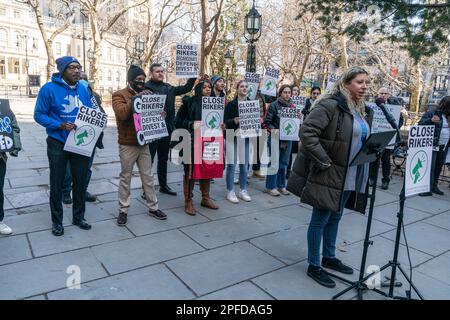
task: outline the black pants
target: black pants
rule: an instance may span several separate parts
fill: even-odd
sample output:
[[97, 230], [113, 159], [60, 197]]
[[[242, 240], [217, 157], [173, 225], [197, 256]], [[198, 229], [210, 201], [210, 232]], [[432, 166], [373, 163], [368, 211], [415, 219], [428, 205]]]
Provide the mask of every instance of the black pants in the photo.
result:
[[430, 176], [431, 183], [431, 187], [434, 187], [438, 185], [439, 177], [442, 170], [443, 165], [444, 165], [446, 153], [445, 151], [446, 149], [444, 145], [443, 145], [439, 147], [439, 151], [433, 151], [432, 158], [431, 175]]
[[[382, 154], [381, 156], [382, 178], [382, 182], [385, 183], [383, 182], [390, 183], [391, 163], [390, 157], [391, 159], [392, 150], [390, 149], [385, 149]], [[370, 178], [374, 178], [376, 173], [375, 171], [379, 168], [380, 162], [379, 158], [378, 160], [370, 164]]]
[[4, 160], [2, 159], [0, 159], [0, 222], [3, 221], [4, 215], [4, 193], [3, 191], [5, 178], [6, 172], [6, 164]]
[[73, 194], [73, 223], [78, 223], [84, 219], [85, 210], [86, 180], [90, 158], [77, 154], [69, 152], [63, 150], [65, 144], [48, 136], [47, 141], [47, 153], [49, 161], [50, 173], [50, 205], [53, 225], [62, 225], [63, 220], [62, 192], [67, 163], [69, 162], [72, 174], [73, 184], [72, 192]]
[[157, 173], [160, 187], [163, 186], [167, 186], [167, 163], [169, 159], [170, 145], [170, 134], [169, 137], [165, 137], [153, 142], [149, 144], [149, 147], [151, 155], [151, 160], [153, 164], [156, 153], [158, 154]]

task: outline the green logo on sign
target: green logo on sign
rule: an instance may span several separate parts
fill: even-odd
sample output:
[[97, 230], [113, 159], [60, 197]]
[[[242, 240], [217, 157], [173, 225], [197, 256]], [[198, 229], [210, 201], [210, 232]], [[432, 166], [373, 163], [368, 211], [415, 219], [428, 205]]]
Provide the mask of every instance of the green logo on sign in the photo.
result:
[[212, 112], [208, 114], [206, 118], [206, 124], [207, 128], [211, 129], [215, 129], [219, 128], [219, 123], [220, 117], [218, 113], [216, 112]]
[[275, 86], [275, 81], [272, 79], [268, 79], [265, 83], [264, 85], [267, 92], [268, 91], [272, 91]]
[[252, 98], [253, 98], [254, 94], [254, 87], [253, 85], [249, 85], [248, 90], [248, 92], [247, 97]]
[[410, 175], [413, 182], [415, 184], [419, 182], [424, 178], [429, 162], [427, 153], [421, 150], [420, 150], [412, 157], [411, 164]]
[[296, 129], [296, 123], [295, 125], [294, 121], [288, 120], [286, 121], [285, 121], [282, 128], [284, 132], [284, 135], [291, 135]]
[[95, 136], [95, 130], [90, 126], [86, 125], [77, 129], [74, 135], [75, 142], [76, 146], [85, 146], [90, 144], [93, 140]]

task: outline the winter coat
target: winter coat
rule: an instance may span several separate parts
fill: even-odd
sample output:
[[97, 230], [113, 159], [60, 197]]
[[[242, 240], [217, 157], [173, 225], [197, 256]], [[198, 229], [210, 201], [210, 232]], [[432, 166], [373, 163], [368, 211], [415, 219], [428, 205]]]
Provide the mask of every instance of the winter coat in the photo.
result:
[[164, 110], [166, 112], [166, 116], [165, 120], [169, 135], [172, 133], [175, 128], [175, 98], [176, 96], [185, 94], [190, 92], [194, 85], [196, 78], [190, 78], [184, 86], [173, 86], [167, 83], [163, 82], [158, 82], [150, 80], [145, 84], [145, 88], [150, 90], [154, 94], [166, 95], [166, 100]]
[[[443, 115], [441, 111], [439, 110], [435, 110], [433, 111], [429, 111], [424, 114], [420, 120], [418, 124], [421, 125], [434, 125], [435, 127], [433, 141], [433, 146], [435, 147], [439, 146], [439, 139], [443, 124], [443, 118], [442, 120]], [[431, 121], [431, 120], [434, 115], [436, 115], [440, 118], [440, 122], [436, 124]]]
[[[322, 210], [339, 211], [345, 184], [345, 179], [348, 167], [353, 133], [353, 116], [343, 95], [340, 93], [320, 101], [312, 110], [301, 126], [300, 133], [301, 146], [288, 181], [288, 190], [301, 197], [301, 202], [305, 203]], [[364, 213], [367, 204], [368, 190], [368, 185], [364, 194], [353, 192], [346, 204], [347, 208]], [[366, 106], [366, 120], [371, 127], [373, 111]], [[331, 166], [327, 166], [330, 162]]]
[[46, 128], [48, 136], [65, 143], [70, 131], [60, 129], [61, 123], [70, 122], [74, 123], [80, 106], [83, 105], [90, 108], [92, 105], [89, 93], [87, 87], [78, 83], [72, 88], [63, 81], [60, 73], [54, 73], [50, 82], [46, 83], [40, 90], [37, 99], [34, 112], [34, 118], [36, 122]]
[[118, 133], [118, 143], [122, 145], [138, 145], [134, 123], [132, 107], [131, 103], [132, 101], [132, 97], [136, 95], [135, 91], [128, 87], [121, 90], [114, 92], [112, 96], [112, 105], [115, 115], [117, 125]]

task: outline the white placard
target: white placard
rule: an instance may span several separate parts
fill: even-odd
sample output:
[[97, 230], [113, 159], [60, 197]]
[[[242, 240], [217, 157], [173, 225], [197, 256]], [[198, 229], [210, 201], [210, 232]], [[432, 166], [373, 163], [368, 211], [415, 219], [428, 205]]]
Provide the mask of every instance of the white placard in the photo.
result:
[[291, 99], [293, 103], [301, 115], [300, 120], [300, 124], [304, 123], [303, 122], [303, 114], [301, 113], [304, 108], [305, 108], [306, 104], [307, 98], [303, 96], [292, 96]]
[[329, 76], [326, 89], [327, 90], [331, 89], [337, 80], [339, 79], [340, 75], [336, 73], [331, 73]]
[[265, 73], [262, 84], [261, 92], [262, 94], [276, 97], [277, 95], [277, 83], [280, 71], [280, 70], [268, 67], [267, 66]]
[[199, 59], [198, 50], [198, 45], [194, 44], [176, 44], [176, 62], [175, 73], [177, 78], [194, 78], [198, 77], [199, 68], [198, 57]]
[[223, 134], [221, 126], [223, 122], [224, 111], [225, 105], [225, 97], [202, 97], [202, 137], [221, 137]]
[[63, 150], [79, 154], [84, 156], [91, 157], [95, 146], [100, 135], [106, 126], [107, 122], [107, 115], [98, 109], [89, 108], [85, 106], [81, 106], [77, 114], [75, 122], [76, 130], [70, 131]]
[[134, 97], [132, 102], [134, 123], [138, 143], [142, 146], [160, 138], [168, 136], [168, 132], [165, 120], [160, 114], [164, 111], [164, 107], [166, 99], [166, 95], [143, 95]]
[[[393, 130], [392, 126], [390, 125], [382, 111], [375, 103], [366, 103], [374, 112], [373, 118], [372, 122], [371, 133], [384, 132]], [[386, 104], [385, 106], [387, 111], [390, 113], [395, 120], [398, 125], [401, 113], [402, 105], [390, 105]], [[394, 149], [394, 145], [396, 141], [397, 133], [391, 140], [386, 148], [387, 149]]]
[[281, 112], [280, 123], [280, 140], [299, 141], [299, 132], [300, 124], [301, 112], [295, 108], [291, 108], [283, 107]]
[[256, 137], [261, 135], [261, 115], [259, 102], [257, 99], [252, 101], [239, 101], [238, 105], [239, 111], [239, 128], [241, 138], [245, 138]]
[[204, 142], [203, 151], [203, 160], [206, 161], [219, 161], [220, 159], [220, 143], [218, 142]]
[[248, 85], [247, 98], [250, 100], [255, 100], [259, 86], [260, 79], [260, 75], [256, 73], [246, 72], [245, 77], [245, 81], [246, 81]]
[[435, 126], [433, 125], [428, 126], [412, 126], [410, 129], [408, 139], [408, 154], [406, 162], [405, 183], [405, 196], [410, 196], [424, 192], [430, 192], [430, 179], [432, 160], [433, 139]]

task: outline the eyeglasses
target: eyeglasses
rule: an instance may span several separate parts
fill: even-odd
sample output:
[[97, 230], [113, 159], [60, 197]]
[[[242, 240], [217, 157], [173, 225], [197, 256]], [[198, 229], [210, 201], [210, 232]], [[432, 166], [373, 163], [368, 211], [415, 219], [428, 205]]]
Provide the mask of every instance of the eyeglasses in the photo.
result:
[[78, 70], [82, 70], [82, 66], [80, 65], [70, 65], [66, 68], [69, 69], [71, 71]]

